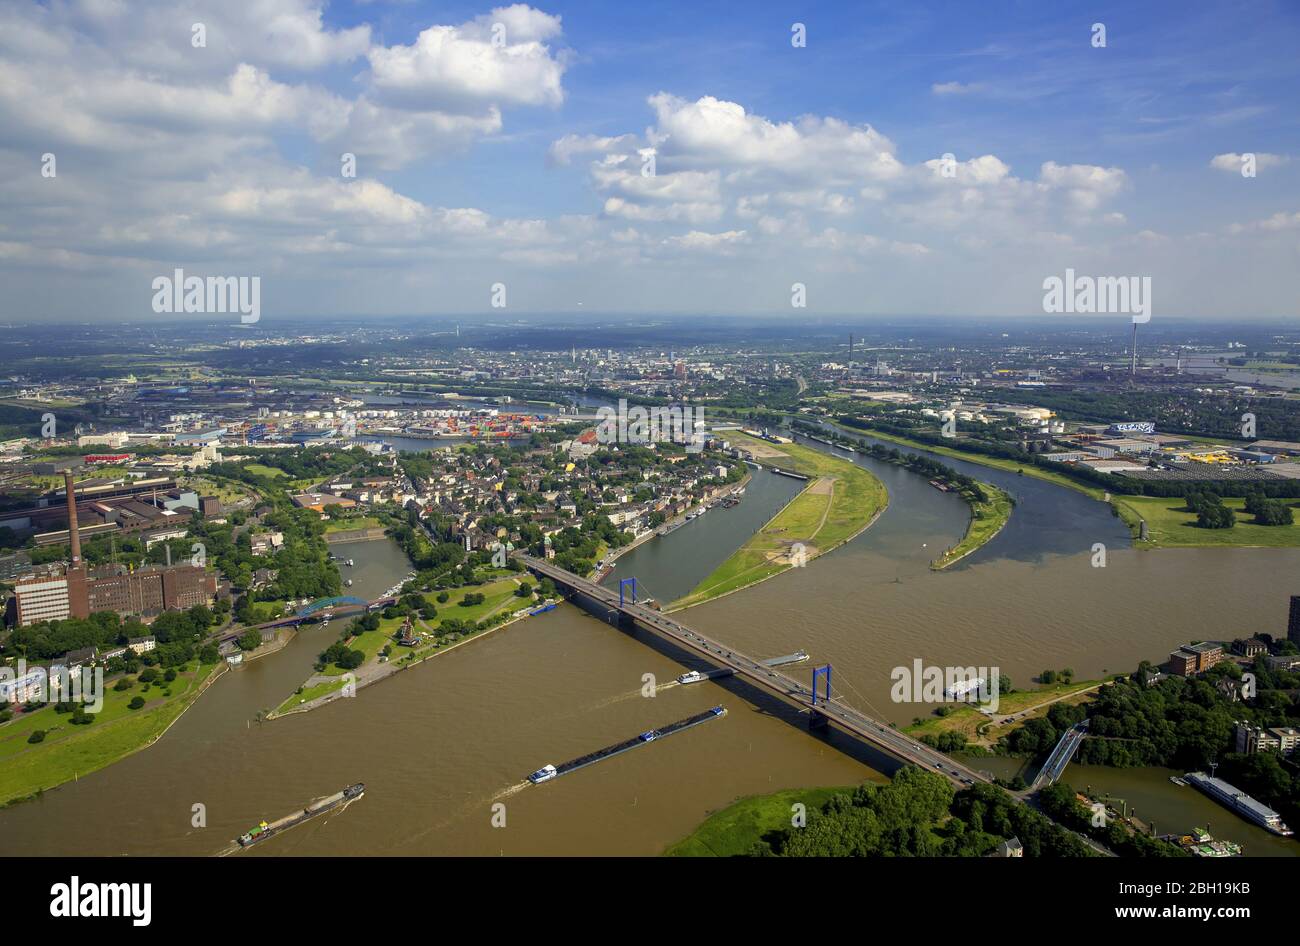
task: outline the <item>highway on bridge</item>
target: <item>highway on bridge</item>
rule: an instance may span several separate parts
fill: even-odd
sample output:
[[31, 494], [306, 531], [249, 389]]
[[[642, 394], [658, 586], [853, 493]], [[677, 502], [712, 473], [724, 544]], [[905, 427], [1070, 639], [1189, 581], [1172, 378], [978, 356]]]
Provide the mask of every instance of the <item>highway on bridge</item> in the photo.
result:
[[541, 560], [517, 554], [516, 558], [536, 574], [549, 578], [634, 619], [662, 636], [718, 665], [730, 668], [738, 675], [802, 709], [822, 714], [828, 721], [898, 759], [944, 775], [959, 788], [978, 782], [990, 782], [988, 778], [941, 753], [893, 729], [888, 725], [834, 699], [829, 704], [820, 698], [814, 705], [813, 690], [797, 681], [728, 646], [713, 640], [660, 612], [637, 604], [619, 603], [619, 595], [588, 580]]

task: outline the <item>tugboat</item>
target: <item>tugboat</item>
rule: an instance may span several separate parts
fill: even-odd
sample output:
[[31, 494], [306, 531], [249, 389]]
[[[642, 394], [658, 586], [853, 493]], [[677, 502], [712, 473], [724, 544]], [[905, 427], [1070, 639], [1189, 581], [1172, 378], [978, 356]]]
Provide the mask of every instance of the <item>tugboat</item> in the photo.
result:
[[558, 775], [555, 765], [547, 764], [540, 769], [528, 776], [528, 780], [534, 784], [537, 784], [554, 778]]

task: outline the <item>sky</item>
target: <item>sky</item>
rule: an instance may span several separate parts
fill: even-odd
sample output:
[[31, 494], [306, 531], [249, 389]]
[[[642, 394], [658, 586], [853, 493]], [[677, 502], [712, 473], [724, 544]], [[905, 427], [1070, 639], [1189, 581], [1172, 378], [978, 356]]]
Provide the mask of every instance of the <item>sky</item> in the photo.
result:
[[1045, 279], [1076, 275], [1151, 278], [1151, 316], [1223, 322], [1300, 320], [1300, 4], [1286, 0], [1226, 2], [632, 3], [491, 4], [293, 0], [21, 0], [0, 5], [0, 321], [114, 321], [158, 318], [154, 280], [164, 276], [259, 277], [261, 318], [450, 314], [473, 320], [544, 313], [750, 315], [793, 320], [821, 316], [1042, 316]]

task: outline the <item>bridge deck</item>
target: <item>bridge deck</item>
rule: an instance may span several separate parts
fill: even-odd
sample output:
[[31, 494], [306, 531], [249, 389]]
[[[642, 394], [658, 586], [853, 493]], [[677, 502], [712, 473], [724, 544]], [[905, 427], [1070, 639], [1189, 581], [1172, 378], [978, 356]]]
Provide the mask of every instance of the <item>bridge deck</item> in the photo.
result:
[[618, 594], [551, 564], [528, 556], [518, 555], [519, 560], [537, 574], [549, 578], [634, 619], [649, 629], [712, 662], [729, 668], [742, 677], [801, 709], [819, 713], [832, 723], [896, 758], [942, 774], [957, 786], [989, 781], [985, 776], [891, 728], [886, 724], [834, 699], [829, 704], [820, 699], [814, 706], [812, 690], [790, 677], [752, 658], [707, 637], [665, 614], [639, 605], [626, 603], [620, 606]]
[[1090, 720], [1085, 720], [1065, 732], [1040, 770], [1029, 790], [1036, 791], [1055, 782], [1061, 775], [1073, 757], [1086, 734]]

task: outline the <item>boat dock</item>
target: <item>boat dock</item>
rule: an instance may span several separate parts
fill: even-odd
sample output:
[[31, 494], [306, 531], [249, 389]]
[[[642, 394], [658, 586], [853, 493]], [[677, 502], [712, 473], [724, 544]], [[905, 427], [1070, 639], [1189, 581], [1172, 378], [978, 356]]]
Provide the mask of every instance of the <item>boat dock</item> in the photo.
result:
[[794, 472], [784, 470], [780, 468], [773, 467], [772, 472], [779, 475], [799, 480], [806, 481], [810, 479], [808, 476]]
[[[711, 709], [669, 724], [656, 730], [651, 730], [631, 738], [555, 766], [555, 775], [558, 777], [638, 747], [720, 717], [726, 714], [725, 707], [718, 706]], [[651, 739], [644, 738], [652, 734]]]

